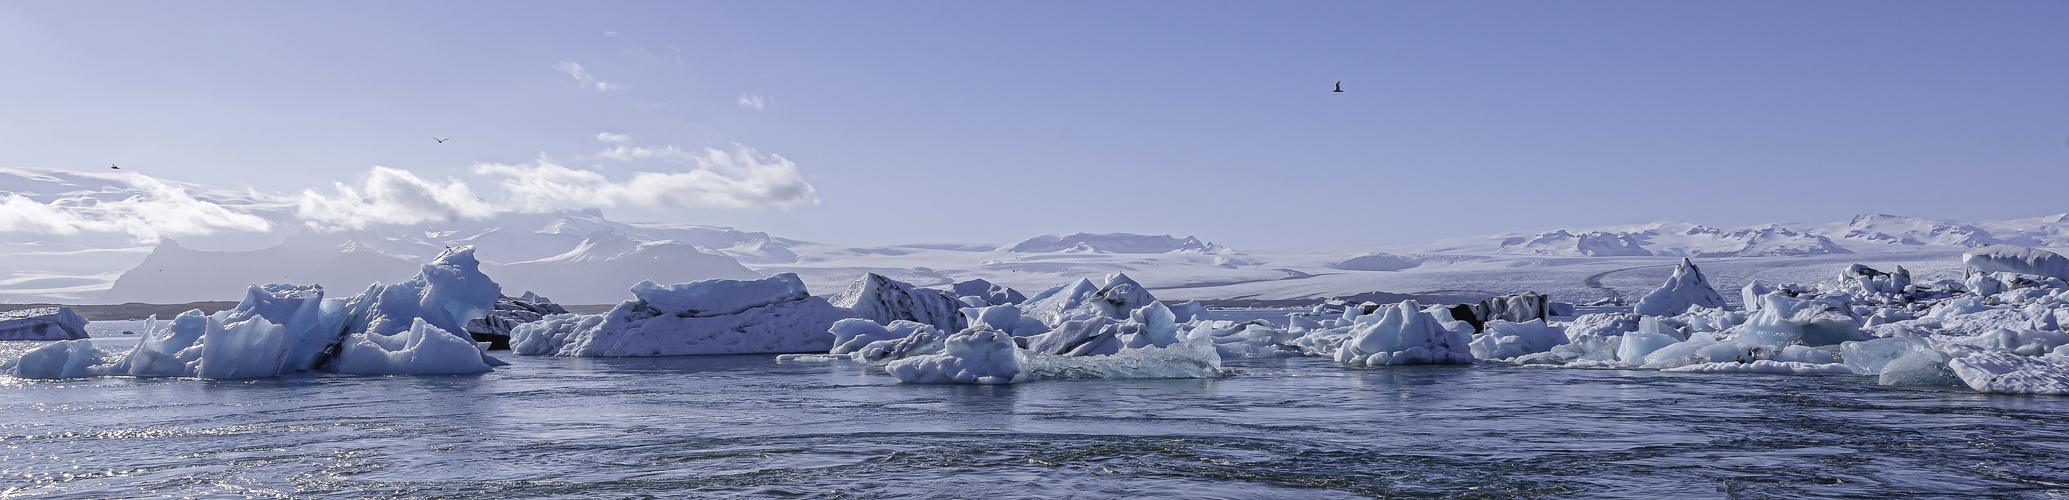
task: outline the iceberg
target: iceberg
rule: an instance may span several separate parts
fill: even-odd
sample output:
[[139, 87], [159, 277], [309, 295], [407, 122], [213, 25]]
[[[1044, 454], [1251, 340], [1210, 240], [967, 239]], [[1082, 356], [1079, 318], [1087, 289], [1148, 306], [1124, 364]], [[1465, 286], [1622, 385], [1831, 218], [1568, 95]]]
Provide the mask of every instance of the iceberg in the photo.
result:
[[1026, 297], [1017, 290], [981, 279], [974, 279], [953, 284], [950, 289], [957, 297], [979, 297], [988, 305], [994, 306], [1020, 303], [1025, 301]]
[[938, 384], [954, 383], [971, 384], [1003, 384], [1027, 380], [1012, 336], [1002, 332], [981, 327], [947, 336], [944, 340], [941, 352], [905, 357], [884, 364], [885, 371], [903, 382]]
[[337, 373], [372, 375], [422, 374], [459, 374], [487, 372], [492, 370], [476, 344], [451, 332], [432, 325], [422, 317], [414, 317], [409, 330], [390, 335], [368, 332], [350, 336], [342, 346], [336, 369]]
[[1031, 380], [1114, 379], [1154, 379], [1175, 378], [1184, 379], [1219, 378], [1223, 376], [1221, 369], [1222, 358], [1216, 345], [1207, 339], [1193, 339], [1161, 347], [1127, 348], [1110, 355], [1094, 356], [1050, 356], [1034, 354], [1021, 362]]
[[[796, 274], [784, 273], [750, 283], [727, 280], [707, 280], [679, 285], [640, 287], [634, 297], [601, 314], [566, 314], [550, 316], [512, 329], [512, 352], [521, 355], [564, 356], [652, 356], [829, 352], [834, 346], [834, 336], [827, 334], [838, 320], [858, 317], [854, 310], [834, 306], [822, 298], [802, 295], [803, 282]], [[735, 291], [741, 295], [721, 295], [721, 291]]]
[[1480, 359], [1506, 359], [1548, 351], [1555, 346], [1570, 342], [1562, 328], [1547, 325], [1543, 319], [1519, 323], [1497, 320], [1487, 323], [1484, 333], [1475, 337], [1469, 344], [1473, 357]]
[[1634, 307], [1634, 313], [1641, 315], [1656, 316], [1675, 316], [1687, 311], [1690, 306], [1698, 306], [1714, 308], [1721, 307], [1725, 304], [1722, 297], [1707, 281], [1696, 266], [1685, 257], [1662, 286], [1643, 296]]
[[2069, 259], [2050, 251], [2014, 245], [1997, 244], [1985, 246], [1968, 251], [1962, 255], [1962, 263], [1972, 270], [1984, 273], [2001, 272], [2036, 275], [2069, 280]]
[[41, 307], [0, 313], [0, 340], [68, 340], [89, 338], [85, 330], [86, 320], [68, 307]]
[[1377, 321], [1362, 321], [1351, 328], [1350, 336], [1336, 350], [1335, 358], [1338, 362], [1370, 365], [1471, 363], [1473, 359], [1465, 333], [1446, 328], [1433, 314], [1422, 311], [1420, 305], [1411, 300], [1385, 307], [1374, 313], [1381, 316]]
[[103, 360], [105, 353], [94, 347], [88, 339], [77, 339], [50, 343], [29, 351], [18, 358], [0, 363], [0, 372], [23, 378], [48, 379], [75, 378], [93, 376], [92, 367]]
[[1818, 346], [1839, 344], [1843, 342], [1865, 340], [1860, 329], [1860, 322], [1844, 307], [1822, 300], [1809, 300], [1790, 297], [1779, 293], [1771, 293], [1760, 298], [1761, 308], [1739, 327], [1739, 335], [1744, 341], [1766, 345], [1783, 345], [1795, 343]]
[[1993, 393], [2025, 394], [2069, 395], [2069, 355], [2022, 356], [2002, 349], [1991, 349], [1948, 360], [1947, 366], [1961, 381], [1974, 390]]
[[1092, 317], [1104, 317], [1116, 319], [1125, 319], [1129, 312], [1157, 301], [1147, 290], [1121, 272], [1106, 276], [1104, 284], [1095, 286], [1088, 280], [1082, 279], [1069, 284], [1056, 286], [1037, 294], [1021, 304], [1023, 314], [1053, 326], [1067, 321]]
[[1667, 372], [1702, 373], [1756, 373], [1798, 375], [1838, 374], [1850, 374], [1854, 373], [1847, 365], [1839, 363], [1816, 363], [1792, 361], [1757, 360], [1745, 362], [1712, 362], [1662, 369]]
[[[947, 292], [920, 288], [873, 273], [868, 273], [850, 284], [847, 290], [829, 299], [832, 305], [852, 310], [856, 315], [885, 324], [898, 320], [905, 320], [928, 324], [947, 331], [958, 331], [964, 328], [963, 318], [958, 311], [965, 305]], [[796, 295], [801, 297], [806, 293], [802, 281], [795, 281]]]

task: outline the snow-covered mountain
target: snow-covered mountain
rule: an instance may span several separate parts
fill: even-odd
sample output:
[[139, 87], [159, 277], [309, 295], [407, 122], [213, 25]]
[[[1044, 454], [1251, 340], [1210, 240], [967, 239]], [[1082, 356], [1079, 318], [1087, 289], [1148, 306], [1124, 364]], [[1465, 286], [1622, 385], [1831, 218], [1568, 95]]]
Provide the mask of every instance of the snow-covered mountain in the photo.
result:
[[1863, 214], [1843, 223], [1809, 224], [1793, 224], [1795, 228], [1824, 235], [1848, 245], [1873, 244], [1919, 246], [1940, 246], [1968, 248], [1992, 244], [2008, 244], [2037, 247], [2069, 247], [2069, 213], [2010, 220], [1958, 220], [1930, 219], [1882, 214]]
[[1777, 224], [1744, 228], [1718, 228], [1676, 221], [1662, 221], [1649, 224], [1580, 229], [1565, 229], [1535, 233], [1512, 233], [1446, 240], [1424, 245], [1419, 250], [1424, 253], [1455, 253], [1595, 257], [1618, 256], [1745, 257], [1845, 254], [1853, 251], [1836, 243], [1826, 236]]
[[1024, 253], [1044, 253], [1061, 252], [1084, 253], [1151, 254], [1171, 253], [1208, 254], [1234, 254], [1233, 250], [1188, 236], [1180, 239], [1169, 235], [1146, 235], [1122, 233], [1075, 233], [1037, 236], [1014, 244], [1000, 247], [1000, 251]]

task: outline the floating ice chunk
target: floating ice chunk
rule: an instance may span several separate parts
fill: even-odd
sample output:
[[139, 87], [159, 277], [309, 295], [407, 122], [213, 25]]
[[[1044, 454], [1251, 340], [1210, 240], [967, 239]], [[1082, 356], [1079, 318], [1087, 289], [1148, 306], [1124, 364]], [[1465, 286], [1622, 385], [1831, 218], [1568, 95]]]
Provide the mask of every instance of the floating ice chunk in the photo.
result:
[[1809, 347], [1801, 345], [1786, 345], [1771, 354], [1771, 359], [1776, 361], [1797, 362], [1816, 364], [1826, 364], [1839, 362], [1832, 352], [1822, 349]]
[[889, 325], [881, 325], [869, 319], [857, 318], [847, 318], [835, 322], [828, 330], [835, 336], [834, 345], [828, 354], [847, 354], [860, 350], [873, 343], [884, 341], [894, 341], [905, 338], [922, 329], [935, 329], [932, 325], [902, 320], [894, 321]]
[[1720, 343], [1708, 332], [1696, 332], [1687, 340], [1662, 347], [1648, 354], [1641, 360], [1627, 360], [1625, 361], [1642, 363], [1641, 368], [1661, 369], [1705, 363], [1743, 360], [1748, 349], [1735, 343]]
[[0, 371], [21, 378], [47, 379], [76, 378], [93, 376], [91, 368], [102, 361], [105, 354], [93, 346], [90, 340], [78, 339], [51, 343], [26, 352], [18, 358], [0, 364]]
[[1822, 300], [1809, 300], [1794, 298], [1778, 293], [1772, 293], [1761, 297], [1761, 308], [1739, 328], [1741, 342], [1775, 346], [1798, 343], [1816, 346], [1837, 344], [1841, 342], [1863, 340], [1860, 330], [1860, 323], [1846, 309]]
[[1837, 374], [1853, 374], [1852, 370], [1843, 363], [1815, 363], [1794, 361], [1756, 360], [1747, 362], [1714, 362], [1667, 368], [1661, 371], [1695, 373], [1756, 373], [1798, 375]]
[[1949, 360], [1947, 366], [1963, 382], [1971, 388], [1981, 392], [2027, 394], [2069, 395], [2069, 357], [2053, 356], [2028, 357], [1999, 349], [1990, 349]]
[[1646, 362], [1646, 356], [1656, 351], [1681, 341], [1667, 334], [1639, 331], [1624, 334], [1616, 353], [1617, 360], [1636, 365]]
[[89, 322], [68, 307], [43, 307], [0, 313], [0, 340], [64, 340], [89, 338], [84, 326]]
[[1691, 306], [1722, 307], [1725, 303], [1722, 297], [1712, 288], [1696, 266], [1685, 257], [1662, 286], [1650, 292], [1640, 299], [1634, 307], [1634, 313], [1641, 315], [1658, 316], [1672, 316], [1681, 314]]
[[1123, 349], [1114, 354], [1099, 356], [1054, 356], [1031, 354], [1023, 363], [1032, 380], [1064, 379], [1147, 379], [1170, 378], [1219, 378], [1223, 376], [1221, 369], [1222, 359], [1215, 344], [1207, 339], [1194, 339], [1162, 347], [1152, 347]]
[[1466, 334], [1445, 327], [1435, 316], [1421, 310], [1421, 306], [1412, 300], [1381, 308], [1377, 313], [1382, 318], [1377, 321], [1360, 323], [1352, 327], [1351, 334], [1336, 351], [1336, 360], [1340, 362], [1372, 365], [1459, 363], [1471, 363], [1473, 359]]
[[[351, 334], [343, 342], [336, 371], [346, 374], [383, 375], [416, 374], [456, 374], [488, 372], [492, 369], [485, 361], [480, 349], [475, 343], [431, 324], [423, 318], [415, 318], [408, 330], [392, 334], [369, 332]], [[205, 361], [201, 368], [206, 372], [210, 366]], [[211, 339], [204, 341], [207, 345], [214, 345]]]
[[[964, 320], [959, 311], [964, 305], [951, 294], [937, 290], [920, 288], [873, 273], [868, 273], [851, 284], [847, 290], [829, 299], [834, 306], [852, 309], [858, 316], [886, 324], [900, 319], [928, 324], [947, 331], [956, 331], [965, 328]], [[798, 296], [787, 300], [801, 300], [804, 295], [802, 281], [797, 281]]]
[[1196, 300], [1192, 300], [1170, 307], [1175, 317], [1174, 321], [1181, 323], [1185, 323], [1197, 320], [1204, 319], [1206, 312], [1205, 306]]
[[1007, 384], [1025, 377], [1013, 337], [1003, 332], [980, 327], [948, 336], [943, 341], [943, 350], [938, 353], [912, 356], [894, 360], [884, 365], [884, 370], [904, 383], [922, 383]]
[[1046, 333], [1027, 338], [1027, 349], [1033, 353], [1066, 356], [1104, 355], [1118, 352], [1123, 343], [1117, 337], [1120, 332], [1117, 323], [1110, 318], [1096, 317], [1065, 322]]
[[1481, 359], [1506, 359], [1541, 352], [1547, 352], [1555, 346], [1568, 343], [1569, 340], [1562, 329], [1547, 325], [1543, 319], [1519, 323], [1497, 320], [1486, 323], [1484, 333], [1474, 338], [1469, 344], [1473, 357]]
[[1963, 380], [1949, 368], [1949, 356], [1933, 349], [1915, 349], [1891, 361], [1884, 365], [1878, 378], [1878, 384], [1888, 386], [1964, 386]]
[[997, 306], [973, 307], [961, 309], [965, 324], [972, 326], [986, 325], [996, 330], [1005, 331], [1017, 337], [1023, 337], [1039, 335], [1048, 331], [1049, 327], [1034, 319], [1024, 316], [1018, 306], [1010, 305], [999, 305]]
[[2064, 345], [2069, 345], [2069, 333], [2058, 331], [2039, 331], [2035, 330], [2017, 331], [2003, 328], [1999, 328], [1983, 334], [1969, 337], [1952, 338], [1940, 337], [1944, 342], [1981, 348], [2007, 350], [2023, 356], [2037, 356], [2046, 354]]
[[901, 358], [941, 352], [946, 338], [951, 334], [929, 326], [922, 328], [915, 328], [906, 336], [900, 339], [875, 341], [849, 354], [851, 360], [872, 364], [881, 364]]
[[2069, 259], [2049, 251], [2013, 245], [1985, 245], [1962, 254], [1962, 262], [1969, 268], [1983, 272], [2006, 272], [2039, 275], [2069, 280]]
[[1017, 304], [1025, 301], [1026, 297], [1016, 290], [1006, 286], [994, 284], [982, 279], [975, 279], [967, 281], [959, 282], [952, 285], [951, 289], [955, 295], [964, 297], [975, 296], [983, 300], [985, 304], [972, 304], [973, 307], [984, 305], [998, 305]]
[[1919, 348], [1914, 342], [1901, 338], [1879, 338], [1863, 341], [1842, 342], [1841, 347], [1841, 358], [1856, 374], [1869, 375], [1879, 375], [1885, 366], [1894, 360]]
[[1619, 336], [1627, 332], [1635, 331], [1639, 328], [1640, 316], [1626, 313], [1595, 313], [1578, 316], [1566, 326], [1565, 330], [1569, 338], [1592, 337]]

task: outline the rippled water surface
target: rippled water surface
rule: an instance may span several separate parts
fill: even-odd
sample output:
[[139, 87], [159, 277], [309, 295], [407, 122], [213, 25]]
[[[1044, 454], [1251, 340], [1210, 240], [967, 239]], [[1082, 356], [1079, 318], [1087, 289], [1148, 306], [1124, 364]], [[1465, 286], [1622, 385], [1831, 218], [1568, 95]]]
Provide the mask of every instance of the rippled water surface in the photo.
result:
[[[482, 375], [411, 377], [310, 376], [248, 381], [116, 378], [56, 381], [0, 380], [0, 490], [7, 496], [62, 497], [208, 496], [463, 497], [791, 496], [804, 497], [1044, 497], [1321, 498], [1354, 496], [1659, 498], [1668, 497], [1966, 497], [2059, 498], [2069, 492], [2069, 398], [1983, 395], [1961, 391], [1878, 387], [1868, 377], [1687, 374], [1465, 366], [1348, 369], [1323, 359], [1233, 361], [1228, 379], [1041, 382], [1002, 387], [904, 385], [854, 364], [775, 361], [771, 356], [584, 359], [505, 357], [514, 364]], [[24, 343], [5, 343], [0, 354], [18, 353]]]

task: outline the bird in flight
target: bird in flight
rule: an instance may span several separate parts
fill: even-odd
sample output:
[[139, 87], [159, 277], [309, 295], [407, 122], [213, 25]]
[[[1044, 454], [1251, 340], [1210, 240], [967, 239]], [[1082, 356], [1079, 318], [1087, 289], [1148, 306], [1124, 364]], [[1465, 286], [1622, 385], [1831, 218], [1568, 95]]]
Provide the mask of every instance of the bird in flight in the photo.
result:
[[119, 166], [114, 165], [116, 164], [111, 164], [111, 169], [119, 169]]
[[1340, 93], [1345, 92], [1341, 88], [1341, 81], [1336, 82], [1335, 90], [1332, 91], [1335, 93]]
[[441, 144], [447, 141], [452, 139], [449, 138], [441, 139], [434, 136], [434, 140]]

